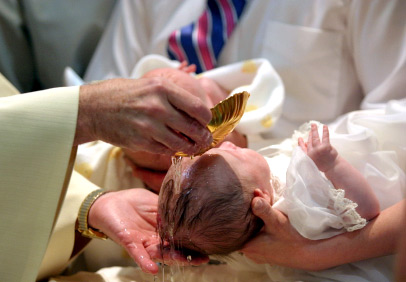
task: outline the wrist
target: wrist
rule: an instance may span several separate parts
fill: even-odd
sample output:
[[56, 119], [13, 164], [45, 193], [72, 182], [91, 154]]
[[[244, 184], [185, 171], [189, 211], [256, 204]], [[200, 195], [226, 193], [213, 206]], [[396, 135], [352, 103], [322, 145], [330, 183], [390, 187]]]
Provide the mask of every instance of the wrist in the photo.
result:
[[91, 108], [96, 101], [92, 101], [92, 92], [95, 86], [97, 85], [94, 84], [90, 85], [81, 85], [79, 92], [79, 103], [77, 121], [76, 132], [75, 134], [74, 145], [77, 145], [96, 140], [94, 139], [94, 128], [93, 121], [96, 118], [93, 118], [94, 112]]
[[343, 159], [339, 156], [337, 156], [337, 157], [332, 164], [332, 165], [323, 171], [326, 177], [330, 180], [336, 175], [337, 171], [341, 164]]
[[78, 217], [78, 226], [77, 230], [81, 233], [81, 235], [85, 237], [92, 238], [107, 239], [107, 237], [104, 233], [97, 229], [97, 225], [93, 224], [94, 220], [91, 220], [90, 212], [95, 202], [107, 192], [102, 189], [97, 189], [90, 193], [84, 200], [79, 210]]
[[105, 192], [98, 196], [93, 202], [93, 203], [89, 209], [88, 216], [88, 225], [89, 227], [94, 229], [101, 230], [102, 228], [102, 222], [105, 221], [104, 214], [105, 216], [105, 208], [106, 206], [104, 200], [109, 197], [107, 194], [110, 194], [111, 191], [105, 191]]

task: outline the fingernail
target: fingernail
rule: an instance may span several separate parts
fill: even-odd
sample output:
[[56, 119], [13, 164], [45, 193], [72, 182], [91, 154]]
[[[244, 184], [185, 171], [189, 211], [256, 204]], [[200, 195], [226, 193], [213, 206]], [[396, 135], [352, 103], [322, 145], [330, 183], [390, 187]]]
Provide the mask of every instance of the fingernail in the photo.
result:
[[213, 138], [211, 132], [207, 130], [206, 132], [205, 139], [207, 145], [210, 145], [212, 142]]

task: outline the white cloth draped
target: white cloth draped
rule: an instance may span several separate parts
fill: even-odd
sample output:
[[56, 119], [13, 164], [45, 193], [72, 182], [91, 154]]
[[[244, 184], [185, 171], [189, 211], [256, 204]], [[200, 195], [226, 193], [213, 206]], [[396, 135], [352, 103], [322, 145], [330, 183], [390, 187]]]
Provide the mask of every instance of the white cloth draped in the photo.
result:
[[366, 221], [357, 213], [355, 209], [358, 205], [345, 197], [345, 191], [341, 189], [335, 189], [331, 182], [324, 177], [310, 158], [298, 147], [294, 151], [287, 173], [286, 187], [280, 191], [281, 194], [279, 200], [272, 206], [288, 215], [290, 222], [300, 234], [304, 237], [315, 240], [328, 238], [346, 231], [353, 231], [361, 228], [366, 225]]

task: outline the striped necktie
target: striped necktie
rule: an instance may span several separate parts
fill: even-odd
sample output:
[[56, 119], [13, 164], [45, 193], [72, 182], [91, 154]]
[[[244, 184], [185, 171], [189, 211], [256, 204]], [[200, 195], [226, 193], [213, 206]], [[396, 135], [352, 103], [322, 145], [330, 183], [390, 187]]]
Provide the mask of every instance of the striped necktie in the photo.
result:
[[197, 68], [196, 74], [216, 67], [218, 57], [223, 47], [233, 30], [242, 14], [245, 5], [248, 0], [208, 0], [206, 9], [197, 21], [172, 32], [169, 39], [167, 49], [169, 57], [173, 60], [186, 61], [190, 64], [195, 64]]

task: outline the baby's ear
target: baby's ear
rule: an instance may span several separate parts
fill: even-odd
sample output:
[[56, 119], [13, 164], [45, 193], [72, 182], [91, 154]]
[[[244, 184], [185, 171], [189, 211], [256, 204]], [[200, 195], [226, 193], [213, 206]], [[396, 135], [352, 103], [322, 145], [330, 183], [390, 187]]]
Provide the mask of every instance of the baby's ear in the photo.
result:
[[271, 201], [271, 196], [268, 191], [259, 189], [260, 188], [256, 188], [254, 191], [254, 197], [258, 197], [263, 198], [268, 202], [272, 204]]

